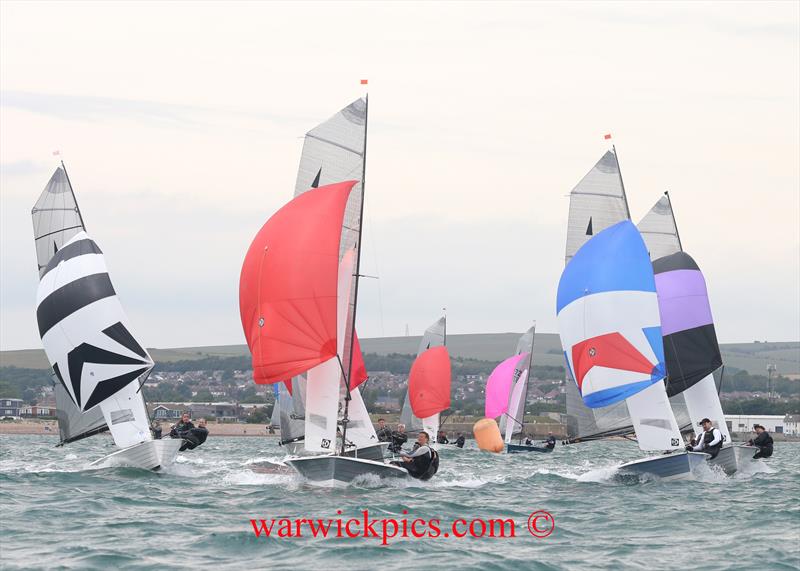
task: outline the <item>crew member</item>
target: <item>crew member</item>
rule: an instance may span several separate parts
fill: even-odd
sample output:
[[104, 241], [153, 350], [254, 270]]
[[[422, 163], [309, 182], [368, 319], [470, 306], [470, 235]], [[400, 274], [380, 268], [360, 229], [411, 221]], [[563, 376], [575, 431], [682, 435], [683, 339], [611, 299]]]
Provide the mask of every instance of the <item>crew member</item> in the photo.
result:
[[205, 418], [200, 418], [198, 421], [198, 426], [179, 433], [180, 437], [185, 441], [180, 448], [179, 451], [190, 450], [194, 449], [204, 443], [208, 436], [209, 432], [207, 428], [207, 423]]
[[398, 428], [397, 431], [392, 432], [392, 438], [391, 443], [388, 448], [390, 452], [397, 453], [401, 452], [403, 445], [407, 442], [408, 438], [407, 434], [405, 431], [405, 424], [398, 424]]
[[556, 439], [553, 434], [552, 432], [548, 432], [548, 435], [546, 440], [545, 441], [545, 446], [546, 448], [551, 450], [555, 448], [556, 444]]
[[709, 418], [705, 418], [699, 423], [704, 432], [697, 437], [695, 445], [689, 444], [686, 447], [687, 451], [703, 452], [709, 454], [712, 460], [717, 456], [723, 444], [723, 439], [721, 431], [713, 426]]
[[461, 432], [457, 433], [457, 438], [455, 442], [455, 446], [459, 448], [463, 448], [465, 444], [465, 438]]
[[162, 429], [159, 422], [155, 420], [154, 419], [151, 425], [151, 434], [152, 432], [153, 439], [161, 439], [162, 437]]
[[188, 431], [195, 427], [191, 420], [189, 413], [186, 412], [182, 414], [180, 421], [176, 424], [172, 426], [170, 431], [169, 436], [173, 438], [180, 438], [179, 433]]
[[376, 433], [379, 441], [382, 442], [392, 442], [392, 433], [391, 429], [387, 427], [384, 419], [380, 418], [378, 421], [378, 429]]
[[446, 435], [446, 434], [447, 433], [442, 430], [440, 430], [437, 437], [437, 442], [441, 444], [449, 444], [449, 441]]
[[426, 480], [432, 477], [438, 470], [439, 460], [437, 452], [429, 446], [429, 436], [425, 431], [421, 431], [418, 436], [417, 440], [411, 453], [407, 453], [401, 452], [402, 462], [397, 463], [407, 470], [410, 476], [417, 479]]
[[754, 430], [757, 434], [756, 438], [748, 441], [748, 445], [758, 447], [758, 450], [753, 457], [753, 459], [767, 458], [773, 455], [773, 440], [763, 425], [755, 424], [754, 426]]

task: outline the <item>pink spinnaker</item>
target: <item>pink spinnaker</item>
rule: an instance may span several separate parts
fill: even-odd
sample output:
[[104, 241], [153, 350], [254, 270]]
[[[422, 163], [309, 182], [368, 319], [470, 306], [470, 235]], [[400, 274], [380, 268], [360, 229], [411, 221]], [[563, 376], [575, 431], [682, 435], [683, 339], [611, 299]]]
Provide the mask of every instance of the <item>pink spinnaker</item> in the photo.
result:
[[485, 416], [489, 418], [496, 418], [508, 411], [509, 397], [511, 391], [514, 378], [514, 372], [521, 360], [528, 358], [528, 352], [520, 355], [515, 355], [506, 359], [497, 366], [490, 375], [487, 381], [486, 389]]

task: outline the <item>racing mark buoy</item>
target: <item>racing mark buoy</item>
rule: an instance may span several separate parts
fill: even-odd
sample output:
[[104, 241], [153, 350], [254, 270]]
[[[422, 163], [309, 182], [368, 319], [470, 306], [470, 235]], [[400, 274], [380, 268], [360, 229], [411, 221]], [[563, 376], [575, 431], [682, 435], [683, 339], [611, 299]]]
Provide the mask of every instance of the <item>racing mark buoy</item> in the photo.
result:
[[479, 449], [490, 452], [499, 453], [503, 451], [504, 447], [504, 443], [498, 426], [495, 420], [490, 418], [484, 418], [477, 421], [473, 427], [473, 433]]

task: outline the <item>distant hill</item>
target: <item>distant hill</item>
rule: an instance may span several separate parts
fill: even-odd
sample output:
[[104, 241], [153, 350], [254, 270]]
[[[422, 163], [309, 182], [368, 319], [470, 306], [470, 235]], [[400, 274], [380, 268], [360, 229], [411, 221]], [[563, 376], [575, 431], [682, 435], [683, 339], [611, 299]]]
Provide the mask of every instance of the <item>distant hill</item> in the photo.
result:
[[[731, 368], [745, 370], [749, 373], [763, 375], [768, 364], [776, 364], [779, 375], [800, 375], [800, 342], [755, 342], [755, 343], [722, 344], [723, 362]], [[520, 333], [499, 333], [495, 334], [475, 334], [447, 335], [448, 349], [453, 356], [499, 362], [514, 350]], [[229, 357], [249, 354], [246, 345], [232, 345], [161, 349], [149, 349], [155, 361], [166, 362], [214, 357]], [[360, 339], [363, 352], [385, 355], [391, 353], [416, 354], [420, 341], [419, 336]], [[536, 333], [534, 359], [539, 366], [563, 366], [563, 357], [558, 334]], [[0, 366], [14, 366], [23, 368], [46, 369], [50, 366], [42, 349], [0, 352]]]

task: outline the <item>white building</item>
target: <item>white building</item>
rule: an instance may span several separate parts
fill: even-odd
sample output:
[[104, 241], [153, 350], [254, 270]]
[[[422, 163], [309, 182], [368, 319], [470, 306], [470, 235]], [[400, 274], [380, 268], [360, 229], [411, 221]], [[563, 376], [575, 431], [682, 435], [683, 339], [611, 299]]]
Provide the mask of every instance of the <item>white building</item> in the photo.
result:
[[758, 424], [763, 425], [768, 432], [780, 434], [787, 432], [786, 429], [785, 415], [758, 415], [754, 414], [748, 415], [733, 415], [725, 414], [726, 423], [730, 432], [745, 433], [753, 432], [753, 425]]
[[786, 415], [784, 422], [784, 426], [785, 434], [800, 436], [800, 415]]

